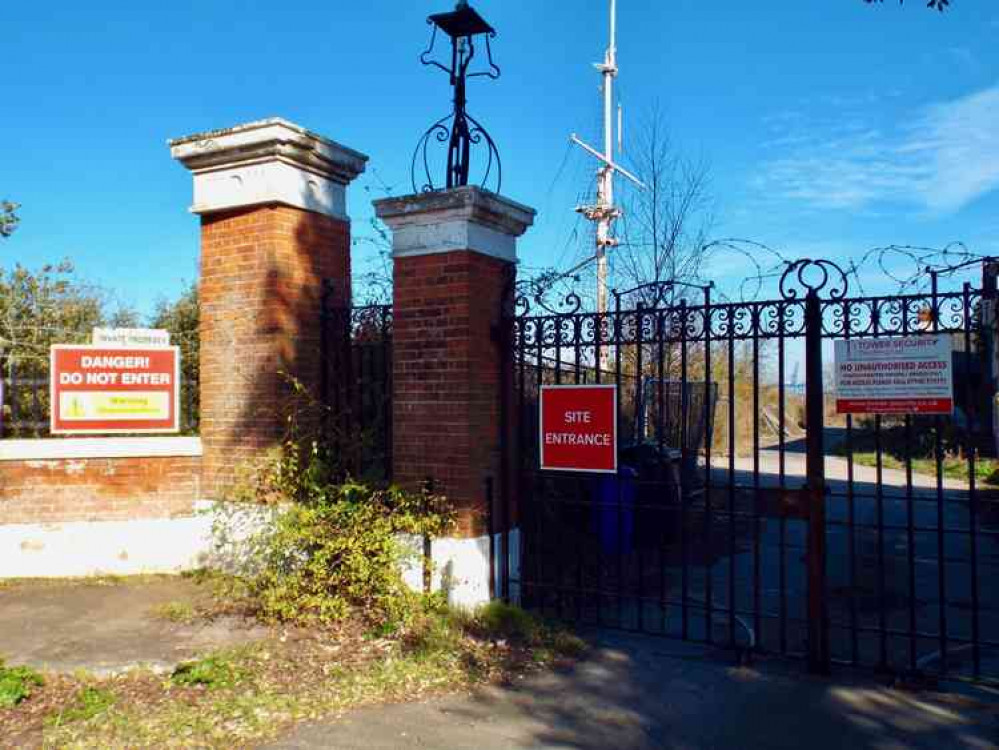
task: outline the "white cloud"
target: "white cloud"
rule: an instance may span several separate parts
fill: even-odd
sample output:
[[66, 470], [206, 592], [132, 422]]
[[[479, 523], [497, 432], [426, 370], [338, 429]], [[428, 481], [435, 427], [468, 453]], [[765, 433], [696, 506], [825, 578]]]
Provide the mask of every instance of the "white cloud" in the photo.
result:
[[796, 200], [817, 208], [850, 209], [876, 209], [885, 205], [910, 205], [936, 214], [952, 213], [999, 186], [999, 85], [963, 97], [924, 108], [903, 124], [896, 124], [886, 130], [876, 126], [870, 116], [844, 112], [835, 123], [809, 122], [770, 122], [775, 136], [764, 145], [782, 154], [766, 161], [755, 185], [773, 197]]

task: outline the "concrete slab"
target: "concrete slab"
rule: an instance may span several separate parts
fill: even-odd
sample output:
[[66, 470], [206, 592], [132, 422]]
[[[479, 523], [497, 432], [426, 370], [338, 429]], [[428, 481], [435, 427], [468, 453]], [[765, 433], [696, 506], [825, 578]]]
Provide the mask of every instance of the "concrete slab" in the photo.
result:
[[877, 748], [974, 749], [994, 748], [999, 737], [999, 695], [981, 689], [972, 695], [918, 694], [893, 690], [847, 675], [828, 680], [807, 677], [798, 663], [769, 662], [738, 669], [712, 652], [660, 639], [609, 636], [592, 657], [568, 672], [533, 676], [508, 689], [489, 688], [468, 696], [356, 711], [337, 721], [302, 727], [290, 737], [268, 746], [270, 750], [383, 750], [429, 748], [440, 750], [512, 750], [516, 749], [643, 750], [678, 748], [808, 750]]
[[171, 669], [179, 662], [204, 652], [261, 638], [267, 633], [265, 628], [247, 626], [239, 619], [223, 618], [207, 623], [177, 624], [155, 615], [156, 607], [173, 602], [198, 602], [206, 593], [188, 579], [165, 577], [115, 580], [111, 582], [77, 581], [52, 582], [44, 581], [18, 582], [0, 589], [0, 655], [11, 665], [27, 664], [41, 669], [64, 672], [82, 668], [98, 674], [113, 674], [141, 665], [164, 671]]

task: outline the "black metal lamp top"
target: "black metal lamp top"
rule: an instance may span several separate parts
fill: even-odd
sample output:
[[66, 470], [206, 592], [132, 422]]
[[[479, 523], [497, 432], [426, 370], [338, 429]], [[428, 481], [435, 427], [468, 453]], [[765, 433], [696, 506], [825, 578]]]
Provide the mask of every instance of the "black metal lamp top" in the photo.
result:
[[456, 38], [481, 34], [494, 34], [495, 30], [479, 14], [465, 2], [459, 2], [455, 11], [430, 15], [429, 20], [452, 38]]
[[[454, 11], [430, 15], [427, 22], [434, 28], [429, 45], [419, 58], [424, 65], [436, 67], [448, 74], [453, 91], [453, 107], [450, 113], [433, 124], [422, 136], [414, 153], [411, 172], [414, 192], [426, 192], [463, 186], [469, 183], [471, 147], [481, 145], [486, 159], [481, 183], [484, 187], [493, 178], [495, 191], [499, 192], [501, 181], [501, 166], [498, 151], [491, 137], [481, 124], [466, 111], [466, 93], [467, 79], [483, 76], [494, 80], [500, 76], [500, 68], [493, 62], [490, 40], [496, 36], [496, 31], [464, 0], [459, 1]], [[435, 183], [431, 173], [429, 147], [431, 143], [447, 144], [446, 178], [442, 184]], [[447, 65], [433, 58], [438, 29], [450, 39], [450, 60]], [[470, 73], [471, 63], [476, 54], [476, 41], [483, 37], [488, 68]]]

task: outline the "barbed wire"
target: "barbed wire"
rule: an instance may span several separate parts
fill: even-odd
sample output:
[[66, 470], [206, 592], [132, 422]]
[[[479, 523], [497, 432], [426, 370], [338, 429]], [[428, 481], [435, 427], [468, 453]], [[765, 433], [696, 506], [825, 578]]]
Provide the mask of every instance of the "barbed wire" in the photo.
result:
[[[867, 296], [871, 281], [888, 282], [888, 289], [881, 289], [877, 292], [904, 295], [928, 292], [935, 277], [938, 282], [953, 280], [963, 274], [971, 273], [982, 263], [999, 259], [992, 255], [975, 251], [962, 241], [953, 241], [939, 247], [926, 245], [892, 244], [869, 248], [858, 256], [837, 259], [851, 288], [860, 296]], [[697, 285], [708, 285], [714, 281], [718, 301], [750, 301], [764, 298], [769, 288], [776, 294], [780, 278], [791, 265], [800, 258], [762, 242], [746, 238], [728, 237], [712, 240], [702, 245], [696, 252], [698, 260], [681, 279], [669, 279]], [[518, 293], [535, 297], [548, 294], [565, 297], [572, 294], [589, 301], [592, 295], [571, 286], [579, 283], [582, 273], [594, 258], [590, 258], [563, 272], [551, 267], [531, 269], [522, 266], [520, 270], [534, 270], [535, 274], [518, 281]], [[709, 279], [705, 274], [718, 266], [721, 256], [726, 253], [735, 256], [743, 273], [735, 286], [727, 288], [719, 282], [716, 273]], [[661, 283], [667, 279], [649, 279]], [[734, 261], [724, 263], [728, 268]]]

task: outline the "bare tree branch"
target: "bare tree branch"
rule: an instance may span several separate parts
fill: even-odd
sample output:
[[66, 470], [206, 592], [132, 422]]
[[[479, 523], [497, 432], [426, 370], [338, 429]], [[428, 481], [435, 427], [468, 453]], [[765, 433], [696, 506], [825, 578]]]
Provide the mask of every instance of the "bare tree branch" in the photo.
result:
[[691, 282], [698, 277], [704, 258], [703, 252], [712, 222], [708, 165], [704, 161], [690, 159], [681, 154], [671, 140], [662, 110], [654, 106], [628, 149], [629, 161], [647, 189], [630, 192], [621, 224], [621, 244], [614, 254], [619, 283], [635, 286], [645, 283], [671, 280]]

